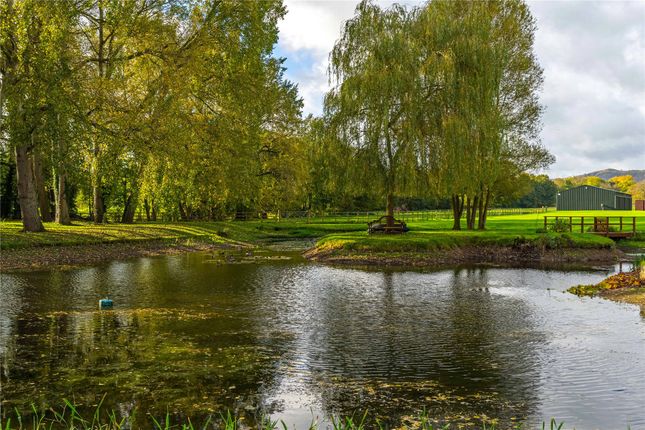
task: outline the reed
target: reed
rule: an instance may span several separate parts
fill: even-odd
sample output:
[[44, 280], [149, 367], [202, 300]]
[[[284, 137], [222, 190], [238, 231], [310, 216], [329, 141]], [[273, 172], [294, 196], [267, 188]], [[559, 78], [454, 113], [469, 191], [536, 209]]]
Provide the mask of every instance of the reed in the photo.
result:
[[[63, 406], [59, 409], [50, 408], [43, 411], [32, 405], [28, 418], [24, 416], [16, 409], [9, 417], [0, 416], [0, 430], [123, 430], [137, 428], [126, 418], [117, 418], [115, 411], [104, 408], [102, 399], [90, 416], [83, 416], [72, 402], [65, 400]], [[225, 430], [242, 430], [246, 429], [269, 430], [290, 430], [290, 426], [282, 420], [273, 420], [267, 416], [262, 416], [254, 423], [248, 423], [228, 411], [222, 413], [208, 417], [205, 421], [197, 424], [187, 417], [184, 423], [174, 423], [169, 412], [163, 417], [149, 416], [150, 421], [147, 427], [156, 430], [204, 430], [208, 429]], [[307, 430], [366, 430], [370, 429], [383, 430], [391, 428], [377, 419], [370, 421], [368, 411], [359, 416], [330, 416], [330, 424], [322, 426], [313, 418]], [[399, 429], [440, 430], [448, 430], [454, 427], [449, 423], [439, 425], [433, 422], [432, 418], [424, 408], [418, 414], [410, 425], [400, 425]], [[554, 418], [547, 422], [542, 423], [541, 430], [562, 430], [564, 423], [558, 423]], [[484, 430], [498, 430], [497, 425], [484, 422], [477, 428]], [[519, 423], [510, 428], [514, 430], [530, 430]]]

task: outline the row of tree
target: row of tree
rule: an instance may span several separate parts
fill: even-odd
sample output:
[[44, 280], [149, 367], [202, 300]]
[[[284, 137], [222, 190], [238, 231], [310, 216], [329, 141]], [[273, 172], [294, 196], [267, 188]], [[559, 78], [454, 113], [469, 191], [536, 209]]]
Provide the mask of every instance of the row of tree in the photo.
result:
[[385, 10], [367, 0], [360, 3], [330, 55], [330, 77], [334, 85], [326, 97], [323, 117], [302, 119], [297, 87], [283, 78], [283, 61], [272, 54], [278, 35], [277, 23], [286, 12], [281, 1], [189, 0], [0, 0], [0, 159], [4, 215], [12, 211], [6, 204], [14, 181], [25, 231], [41, 231], [44, 221], [70, 222], [70, 211], [84, 202], [96, 223], [105, 222], [107, 209], [118, 209], [120, 222], [133, 222], [136, 211], [155, 221], [161, 213], [172, 219], [215, 219], [236, 210], [339, 208], [385, 200], [388, 214], [392, 214], [397, 197], [450, 200], [457, 229], [465, 212], [467, 228], [485, 228], [487, 208], [518, 193], [517, 181], [528, 179], [527, 172], [547, 166], [553, 158], [539, 143], [541, 109], [537, 93], [542, 83], [542, 72], [533, 53], [535, 22], [522, 0], [479, 2], [434, 1], [414, 9], [395, 6]]
[[88, 200], [94, 222], [103, 223], [108, 206], [121, 208], [121, 222], [132, 222], [137, 207], [144, 206], [148, 219], [154, 219], [160, 210], [175, 212], [178, 218], [213, 217], [227, 205], [267, 204], [282, 197], [300, 166], [289, 159], [299, 158], [302, 146], [296, 143], [301, 125], [301, 103], [295, 86], [283, 78], [282, 61], [271, 56], [278, 35], [277, 22], [286, 12], [280, 1], [242, 2], [231, 0], [0, 0], [0, 114], [3, 149], [15, 162], [19, 206], [26, 231], [43, 230], [42, 220], [51, 221], [50, 195], [54, 194], [56, 222], [69, 223], [70, 185]]

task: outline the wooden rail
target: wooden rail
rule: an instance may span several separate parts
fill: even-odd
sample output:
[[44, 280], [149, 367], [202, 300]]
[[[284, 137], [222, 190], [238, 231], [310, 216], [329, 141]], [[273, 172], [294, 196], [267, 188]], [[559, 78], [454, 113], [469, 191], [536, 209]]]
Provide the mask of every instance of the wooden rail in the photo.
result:
[[[547, 230], [555, 225], [560, 221], [566, 223], [570, 232], [574, 232], [574, 227], [580, 227], [580, 233], [587, 233], [598, 234], [612, 238], [622, 238], [633, 237], [636, 232], [636, 217], [612, 216], [601, 217], [569, 216], [544, 216], [544, 229]], [[612, 232], [612, 227], [618, 228]], [[589, 231], [584, 230], [586, 226]]]

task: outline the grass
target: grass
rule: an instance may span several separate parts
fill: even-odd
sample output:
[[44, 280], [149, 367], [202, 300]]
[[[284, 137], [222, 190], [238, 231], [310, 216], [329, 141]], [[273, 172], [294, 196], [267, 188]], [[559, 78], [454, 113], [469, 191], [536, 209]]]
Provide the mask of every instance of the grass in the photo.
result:
[[[0, 417], [0, 430], [48, 430], [52, 429], [75, 430], [117, 430], [134, 428], [127, 418], [118, 418], [116, 411], [105, 411], [102, 405], [102, 399], [90, 416], [83, 416], [72, 402], [65, 400], [63, 407], [58, 410], [51, 408], [41, 412], [34, 405], [28, 417], [24, 417], [17, 411], [8, 418]], [[155, 417], [149, 414], [149, 428], [156, 430], [167, 430], [178, 429], [185, 430], [210, 429], [233, 430], [252, 428], [259, 430], [289, 430], [288, 424], [280, 420], [272, 420], [266, 416], [261, 416], [255, 424], [244, 423], [228, 410], [225, 414], [211, 415], [203, 422], [194, 424], [188, 416], [182, 423], [173, 424], [173, 420], [169, 413], [162, 417]], [[336, 430], [358, 430], [375, 429], [382, 430], [389, 427], [377, 420], [370, 421], [366, 411], [362, 416], [330, 417], [331, 429]], [[454, 427], [449, 423], [438, 425], [434, 421], [423, 408], [411, 421], [410, 426], [403, 424], [399, 429], [440, 430], [448, 430]], [[555, 419], [551, 419], [548, 424], [544, 421], [540, 429], [545, 430], [562, 430], [564, 423], [558, 423]], [[496, 424], [483, 421], [480, 428], [484, 430], [496, 430]], [[307, 430], [317, 430], [322, 427], [313, 418]], [[524, 428], [521, 423], [517, 423], [511, 428], [519, 430]]]
[[[22, 226], [19, 221], [0, 221], [0, 249], [12, 249], [58, 245], [74, 245], [162, 240], [170, 241], [191, 239], [219, 243], [260, 243], [283, 239], [321, 238], [318, 245], [322, 247], [351, 250], [366, 250], [402, 252], [442, 249], [467, 245], [498, 245], [502, 246], [529, 243], [547, 247], [607, 248], [615, 246], [612, 240], [594, 234], [542, 232], [544, 214], [526, 214], [489, 217], [486, 231], [451, 231], [452, 221], [448, 219], [409, 222], [410, 232], [401, 236], [366, 235], [366, 223], [356, 220], [331, 218], [309, 223], [293, 220], [283, 220], [279, 222], [273, 220], [257, 221], [149, 223], [95, 225], [87, 222], [76, 222], [71, 226], [62, 226], [52, 223], [45, 223], [47, 231], [43, 233], [21, 233]], [[645, 247], [645, 212], [619, 211], [577, 211], [573, 212], [548, 212], [548, 216], [637, 216], [637, 238], [621, 241], [622, 246]]]
[[290, 222], [253, 221], [243, 222], [194, 222], [115, 224], [96, 225], [88, 222], [75, 222], [70, 226], [63, 226], [53, 223], [45, 223], [46, 231], [41, 233], [22, 233], [22, 224], [18, 221], [1, 221], [0, 226], [0, 249], [13, 249], [33, 247], [78, 245], [108, 243], [139, 242], [157, 240], [171, 241], [189, 239], [202, 240], [214, 243], [254, 243], [289, 238], [308, 238], [319, 237], [331, 232], [363, 229], [363, 225], [355, 224], [333, 223], [306, 224]]
[[[550, 249], [561, 248], [611, 248], [616, 244], [613, 240], [594, 234], [574, 232], [557, 233], [553, 232], [543, 232], [543, 214], [528, 214], [490, 217], [485, 231], [451, 231], [452, 220], [439, 220], [415, 222], [409, 222], [410, 232], [400, 236], [378, 235], [368, 235], [364, 232], [354, 232], [331, 234], [320, 239], [317, 245], [322, 249], [342, 249], [348, 251], [359, 251], [370, 250], [376, 252], [422, 252], [466, 246], [510, 246], [530, 244]], [[611, 212], [610, 216], [637, 216], [637, 231], [642, 232], [633, 240], [622, 240], [621, 244], [638, 246], [645, 231], [645, 213], [626, 211]], [[548, 216], [607, 216], [608, 212], [596, 211], [583, 211], [579, 212], [549, 212]]]

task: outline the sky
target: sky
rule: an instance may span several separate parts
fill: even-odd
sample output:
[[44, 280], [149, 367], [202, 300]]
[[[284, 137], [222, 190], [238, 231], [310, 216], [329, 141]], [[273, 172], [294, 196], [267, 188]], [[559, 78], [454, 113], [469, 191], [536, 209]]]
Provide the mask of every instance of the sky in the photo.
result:
[[[529, 6], [537, 22], [538, 28], [535, 39], [535, 52], [544, 71], [544, 84], [540, 98], [546, 109], [543, 118], [542, 142], [557, 160], [545, 173], [552, 177], [571, 176], [605, 168], [628, 169], [645, 169], [645, 0], [635, 1], [529, 1]], [[357, 0], [284, 0], [288, 11], [279, 28], [280, 37], [276, 51], [277, 55], [286, 58], [286, 77], [297, 84], [304, 103], [304, 114], [321, 115], [323, 97], [329, 86], [327, 73], [328, 55], [339, 35], [343, 22], [353, 16]], [[420, 3], [410, 0], [397, 2], [408, 6]], [[383, 7], [388, 7], [393, 1], [377, 1]]]

